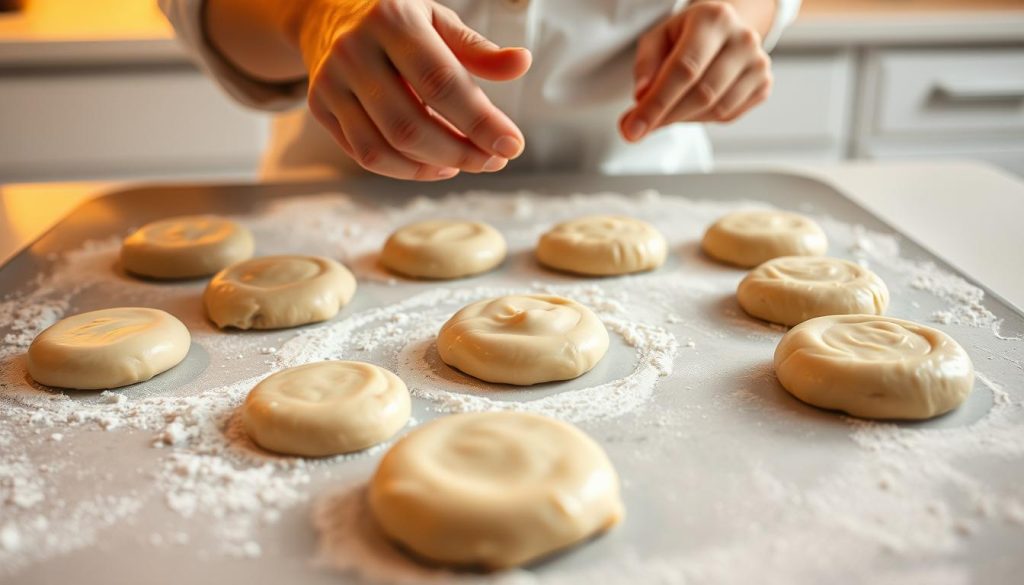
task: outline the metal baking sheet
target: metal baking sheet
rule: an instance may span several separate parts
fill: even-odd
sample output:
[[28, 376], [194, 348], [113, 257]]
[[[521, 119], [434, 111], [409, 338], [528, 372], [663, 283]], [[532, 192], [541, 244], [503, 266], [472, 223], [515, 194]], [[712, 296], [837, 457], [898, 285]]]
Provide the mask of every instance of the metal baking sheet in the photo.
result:
[[[935, 525], [899, 527], [901, 522], [917, 522], [917, 493], [896, 493], [888, 507], [864, 511], [863, 524], [836, 527], [834, 543], [822, 537], [823, 516], [843, 503], [829, 502], [829, 486], [839, 468], [856, 459], [872, 470], [885, 466], [853, 438], [857, 421], [805, 405], [786, 395], [770, 373], [770, 359], [781, 329], [745, 324], [729, 289], [685, 301], [699, 303], [716, 335], [743, 337], [745, 350], [721, 351], [705, 329], [674, 330], [681, 343], [696, 338], [695, 347], [677, 352], [673, 374], [660, 380], [650, 402], [634, 412], [579, 425], [604, 446], [621, 474], [628, 517], [624, 524], [594, 541], [511, 575], [461, 575], [470, 581], [695, 583], [762, 582], [954, 582], [1017, 583], [1024, 572], [1024, 512], [985, 509], [977, 494], [1000, 494], [1000, 505], [1024, 502], [1024, 450], [965, 456], [962, 483], [948, 470], [933, 479], [925, 472], [897, 484], [910, 491], [918, 481], [932, 499], [941, 492]], [[129, 430], [80, 432], [60, 443], [44, 440], [49, 427], [28, 450], [34, 463], [59, 463], [71, 459], [101, 479], [101, 489], [136, 495], [143, 507], [99, 530], [91, 544], [0, 574], [0, 581], [15, 583], [194, 583], [363, 582], [362, 571], [340, 571], [315, 560], [323, 545], [309, 517], [332, 488], [367, 480], [380, 452], [315, 467], [305, 500], [287, 509], [281, 520], [259, 527], [260, 556], [239, 559], [214, 553], [218, 543], [203, 528], [214, 520], [198, 515], [187, 520], [166, 508], [147, 470], [168, 451], [152, 448], [152, 433]], [[897, 232], [824, 183], [798, 176], [769, 173], [730, 173], [702, 175], [629, 177], [557, 176], [465, 177], [439, 184], [400, 183], [370, 178], [331, 184], [183, 185], [140, 187], [114, 193], [85, 204], [0, 269], [0, 299], [17, 299], [53, 268], [53, 257], [90, 241], [123, 234], [150, 220], [188, 213], [221, 213], [245, 219], [289, 198], [322, 193], [346, 193], [361, 207], [385, 209], [403, 205], [416, 195], [431, 198], [477, 189], [513, 194], [523, 190], [552, 196], [606, 192], [631, 193], [646, 190], [712, 202], [755, 201], [898, 236]], [[985, 420], [994, 403], [991, 387], [1002, 388], [1011, 404], [1002, 415], [1011, 421], [1003, 430], [1024, 446], [1024, 340], [1024, 316], [986, 289], [984, 305], [1000, 322], [997, 336], [989, 326], [937, 325], [964, 344], [985, 380], [963, 407], [952, 414], [924, 423], [896, 423], [896, 431], [880, 435], [913, 442], [914, 433], [977, 427], [971, 437], [985, 444]], [[562, 286], [583, 280], [544, 271], [531, 263], [529, 246], [520, 244], [499, 271], [466, 281], [436, 283], [363, 279], [355, 300], [335, 321], [436, 288]], [[170, 393], [210, 372], [244, 380], [246, 360], [225, 364], [196, 344], [182, 367], [125, 391], [145, 396]], [[717, 266], [700, 256], [699, 230], [670, 234], [672, 258], [660, 272], [722, 273], [738, 282], [744, 272]], [[880, 274], [897, 291], [889, 314], [927, 323], [942, 300], [906, 284], [904, 274], [881, 267]], [[579, 381], [527, 391], [551, 394], [578, 388], [627, 373], [635, 356], [617, 339], [606, 362]], [[203, 320], [199, 298], [204, 282], [194, 282], [163, 306], [190, 324]], [[67, 314], [138, 300], [131, 291], [136, 282], [117, 274], [116, 257], [110, 263], [111, 278], [123, 278], [124, 298], [75, 296]], [[909, 239], [900, 236], [900, 256], [912, 262], [930, 262], [954, 275], [954, 269]], [[154, 546], [153, 537], [169, 530], [190, 535], [178, 546]], [[417, 398], [413, 416], [420, 422], [440, 415], [429, 402]], [[504, 229], [525, 228], [512, 216], [480, 217]], [[922, 539], [951, 537], [950, 543], [887, 539], [886, 534], [921, 534]], [[280, 344], [303, 330], [274, 333]], [[814, 518], [816, 530], [801, 531], [804, 518]], [[632, 290], [643, 289], [643, 275], [632, 278]], [[848, 249], [831, 249], [832, 256], [851, 257]], [[0, 407], [0, 425], [13, 424]], [[836, 487], [836, 494], [851, 494], [849, 485]], [[325, 253], [327, 248], [286, 251]], [[836, 548], [849, 541], [850, 555]], [[11, 325], [0, 323], [0, 340]], [[640, 292], [630, 302], [646, 303]], [[642, 198], [634, 209], [643, 216]], [[257, 243], [259, 253], [274, 252]]]

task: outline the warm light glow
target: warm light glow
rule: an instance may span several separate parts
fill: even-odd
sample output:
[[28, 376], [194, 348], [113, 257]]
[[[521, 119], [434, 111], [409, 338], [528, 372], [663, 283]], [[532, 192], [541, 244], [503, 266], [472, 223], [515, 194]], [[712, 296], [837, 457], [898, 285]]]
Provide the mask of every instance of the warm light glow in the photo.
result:
[[877, 13], [881, 14], [947, 12], [952, 11], [1013, 11], [1024, 10], [1024, 3], [1020, 0], [861, 0], [802, 0], [801, 15], [805, 17], [832, 14], [850, 14]]
[[[0, 188], [0, 265], [13, 253], [16, 247], [21, 248], [36, 239], [81, 204], [104, 191], [104, 183], [50, 183], [48, 184], [25, 184], [5, 185]], [[33, 253], [44, 255], [51, 251], [39, 248], [33, 248]]]
[[24, 11], [0, 15], [0, 40], [39, 40], [56, 41], [123, 39], [147, 39], [173, 36], [172, 30], [156, 4], [156, 0], [28, 0]]

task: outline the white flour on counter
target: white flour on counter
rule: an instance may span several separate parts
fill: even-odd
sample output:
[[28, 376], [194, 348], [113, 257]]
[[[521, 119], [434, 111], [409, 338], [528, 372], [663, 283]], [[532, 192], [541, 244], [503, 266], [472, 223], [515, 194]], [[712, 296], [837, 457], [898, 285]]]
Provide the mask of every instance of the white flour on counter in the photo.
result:
[[[344, 473], [350, 460], [378, 457], [387, 445], [353, 456], [310, 461], [267, 454], [254, 447], [238, 425], [237, 408], [255, 382], [279, 368], [324, 359], [361, 359], [382, 364], [401, 375], [425, 412], [444, 413], [504, 409], [537, 411], [599, 429], [596, 439], [643, 436], [632, 457], [640, 461], [699, 442], [693, 433], [743, 407], [766, 419], [785, 415], [739, 392], [696, 406], [684, 402], [708, 380], [721, 379], [739, 356], [770, 353], [784, 330], [746, 318], [731, 298], [742, 272], [712, 264], [695, 251], [704, 227], [724, 212], [760, 203], [694, 201], [650, 192], [559, 197], [475, 192], [433, 200], [419, 198], [399, 208], [370, 209], [340, 196], [297, 197], [274, 204], [258, 215], [237, 218], [255, 231], [258, 253], [319, 253], [343, 259], [362, 283], [355, 301], [366, 303], [327, 323], [290, 331], [219, 333], [204, 319], [199, 299], [203, 282], [158, 283], [135, 280], [117, 273], [118, 234], [55, 257], [51, 271], [0, 303], [0, 577], [96, 543], [103, 533], [138, 519], [140, 508], [158, 506], [177, 522], [140, 528], [142, 546], [189, 546], [211, 536], [219, 545], [205, 554], [246, 558], [275, 555], [274, 530], [313, 501], [324, 565], [373, 579], [415, 583], [450, 578], [450, 572], [424, 570], [372, 534], [359, 533], [367, 521], [359, 496], [363, 478], [345, 478], [339, 491], [316, 492], [317, 479]], [[886, 554], [913, 560], [956, 552], [985, 524], [1024, 525], [1022, 494], [983, 482], [958, 462], [981, 457], [1001, 457], [1018, 465], [1024, 456], [1020, 398], [982, 375], [982, 386], [994, 393], [994, 405], [980, 420], [951, 429], [921, 429], [851, 420], [844, 443], [853, 459], [808, 488], [769, 468], [754, 467], [741, 477], [747, 503], [739, 512], [751, 520], [730, 545], [682, 552], [675, 558], [633, 547], [584, 569], [463, 576], [467, 582], [679, 582], [750, 582], [768, 573], [792, 582], [827, 578], [826, 567], [845, 567], [851, 575]], [[457, 309], [472, 301], [513, 291], [567, 295], [593, 308], [614, 338], [608, 359], [622, 365], [573, 382], [522, 391], [479, 384], [439, 363], [431, 341], [439, 326]], [[56, 392], [30, 384], [21, 357], [36, 333], [66, 314], [114, 305], [158, 306], [179, 316], [193, 332], [194, 348], [182, 368], [135, 387], [101, 393]], [[834, 254], [862, 261], [883, 274], [900, 311], [1003, 344], [1005, 351], [1020, 351], [1015, 340], [997, 339], [998, 323], [980, 289], [930, 263], [914, 262], [901, 257], [898, 238], [820, 216]], [[672, 251], [667, 266], [652, 274], [610, 279], [582, 279], [546, 272], [532, 262], [531, 248], [538, 235], [556, 221], [595, 212], [632, 214], [652, 222], [667, 235]], [[468, 281], [423, 284], [396, 279], [376, 267], [375, 252], [396, 225], [431, 217], [471, 217], [496, 222], [510, 243], [510, 257], [502, 272]], [[130, 444], [147, 455], [147, 464], [110, 475], [101, 459], [78, 458], [94, 442]], [[893, 572], [892, 580], [926, 579], [939, 571], [955, 583], [963, 568], [953, 564], [944, 572], [933, 569]], [[737, 383], [770, 388], [775, 382], [769, 371], [737, 378]], [[817, 547], [820, 558], [808, 570], [803, 553]], [[623, 477], [628, 493], [644, 483], [644, 477]], [[75, 482], [89, 482], [93, 489], [79, 494]], [[774, 516], [792, 506], [792, 516]]]

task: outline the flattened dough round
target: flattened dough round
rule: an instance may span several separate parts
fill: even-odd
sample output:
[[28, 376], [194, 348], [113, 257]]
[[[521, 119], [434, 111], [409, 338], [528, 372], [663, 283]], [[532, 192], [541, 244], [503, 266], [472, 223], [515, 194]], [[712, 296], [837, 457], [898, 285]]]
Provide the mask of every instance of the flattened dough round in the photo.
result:
[[807, 256], [786, 256], [767, 261], [750, 272], [740, 283], [737, 290], [737, 299], [742, 308], [750, 315], [770, 322], [793, 326], [814, 317], [845, 314], [883, 314], [889, 303], [889, 292], [884, 282], [873, 272], [855, 263], [835, 258]]
[[441, 329], [437, 341], [438, 354], [445, 363], [470, 375], [488, 382], [525, 385], [576, 378], [593, 368], [605, 354], [609, 345], [609, 336], [603, 324], [590, 309], [570, 299], [546, 295], [513, 295], [478, 301], [458, 311]]
[[381, 256], [381, 263], [391, 270], [407, 276], [432, 279], [455, 279], [489, 271], [501, 263], [507, 255], [507, 245], [501, 233], [486, 223], [476, 221], [440, 219], [419, 222], [402, 227], [394, 232], [385, 243]]
[[145, 381], [179, 364], [188, 353], [191, 341], [188, 329], [175, 317], [161, 310], [146, 308], [129, 307], [106, 309], [77, 314], [59, 321], [42, 332], [34, 339], [27, 353], [28, 372], [36, 382], [49, 386], [87, 390], [115, 388]]
[[405, 383], [390, 371], [369, 363], [350, 361], [324, 361], [285, 369], [266, 378], [253, 388], [242, 407], [242, 421], [247, 434], [260, 446], [271, 451], [299, 456], [318, 457], [358, 451], [375, 445], [391, 437], [406, 425], [410, 415], [410, 397]]
[[348, 269], [335, 261], [325, 257], [289, 255], [261, 257], [235, 264], [221, 271], [211, 280], [204, 293], [204, 302], [210, 319], [220, 328], [233, 327], [240, 329], [277, 329], [323, 321], [334, 317], [351, 299], [356, 289], [356, 281]]
[[385, 534], [419, 556], [442, 564], [499, 569], [521, 565], [583, 541], [616, 525], [624, 515], [617, 474], [600, 446], [573, 425], [534, 414], [507, 412], [450, 415], [417, 428], [398, 442], [383, 458], [368, 487], [371, 511]]
[[826, 235], [814, 221], [803, 215], [781, 211], [738, 211], [718, 219], [706, 232], [702, 242], [703, 251], [717, 260], [741, 267], [755, 267], [770, 259], [785, 256], [821, 256], [827, 252], [828, 244]]
[[162, 279], [193, 278], [211, 275], [230, 265], [251, 258], [254, 247], [253, 237], [248, 229], [233, 221], [212, 215], [174, 217], [150, 223], [125, 238], [121, 251], [122, 266], [129, 272], [143, 276]]
[[600, 276], [620, 275], [655, 269], [664, 263], [667, 253], [667, 243], [662, 234], [650, 224], [634, 218], [622, 216], [588, 216], [561, 223], [557, 225], [541, 237], [536, 250], [537, 259], [543, 264], [554, 269], [580, 274]]
[[804, 402], [827, 409], [840, 410], [859, 417], [883, 419], [926, 419], [948, 412], [961, 404], [972, 390], [974, 377], [973, 363], [962, 347], [945, 333], [913, 322], [875, 315], [843, 315], [820, 317], [806, 321], [790, 330], [777, 346], [774, 358], [775, 371], [783, 387]]

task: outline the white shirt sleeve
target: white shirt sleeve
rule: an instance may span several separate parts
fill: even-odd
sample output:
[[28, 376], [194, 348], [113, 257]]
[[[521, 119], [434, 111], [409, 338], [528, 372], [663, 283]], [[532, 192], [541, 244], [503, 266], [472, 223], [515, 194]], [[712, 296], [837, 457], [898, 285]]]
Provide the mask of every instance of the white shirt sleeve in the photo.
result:
[[265, 82], [249, 77], [234, 67], [209, 45], [204, 32], [202, 15], [204, 0], [159, 0], [160, 7], [174, 28], [180, 41], [184, 43], [187, 49], [200, 68], [217, 82], [229, 95], [242, 104], [257, 109], [271, 111], [281, 111], [303, 105], [307, 90], [306, 80], [289, 83], [273, 83]]
[[801, 5], [801, 0], [775, 0], [776, 6], [773, 22], [771, 28], [765, 37], [764, 42], [765, 49], [770, 51], [776, 45], [784, 30], [788, 26], [795, 20]]

